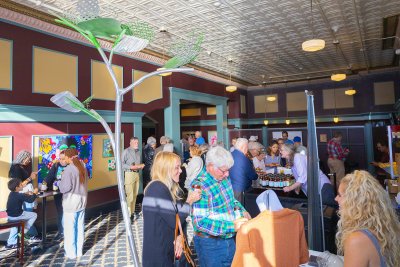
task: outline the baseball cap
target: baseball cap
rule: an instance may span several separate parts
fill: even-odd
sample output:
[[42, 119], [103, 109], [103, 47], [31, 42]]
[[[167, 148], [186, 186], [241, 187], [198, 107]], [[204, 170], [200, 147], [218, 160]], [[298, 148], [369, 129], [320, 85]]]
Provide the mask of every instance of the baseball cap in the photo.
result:
[[297, 136], [293, 138], [293, 142], [301, 142], [301, 137]]

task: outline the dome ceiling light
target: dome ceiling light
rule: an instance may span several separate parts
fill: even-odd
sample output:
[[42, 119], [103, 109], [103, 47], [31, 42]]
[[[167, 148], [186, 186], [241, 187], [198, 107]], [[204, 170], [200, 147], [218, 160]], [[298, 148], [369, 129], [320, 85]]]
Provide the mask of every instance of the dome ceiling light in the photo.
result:
[[302, 43], [302, 47], [303, 51], [310, 52], [315, 52], [324, 49], [325, 45], [325, 41], [321, 39], [314, 38], [314, 33], [313, 10], [312, 1], [314, 0], [311, 0], [311, 21], [312, 35], [312, 39], [306, 41]]

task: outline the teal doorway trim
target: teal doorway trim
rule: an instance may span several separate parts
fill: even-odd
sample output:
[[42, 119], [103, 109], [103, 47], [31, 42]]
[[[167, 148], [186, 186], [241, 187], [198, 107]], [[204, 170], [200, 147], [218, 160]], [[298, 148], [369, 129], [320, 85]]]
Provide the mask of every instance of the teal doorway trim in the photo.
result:
[[187, 90], [174, 87], [169, 87], [170, 93], [170, 107], [165, 108], [164, 112], [165, 130], [165, 135], [169, 137], [173, 140], [174, 147], [179, 154], [182, 154], [180, 143], [181, 135], [180, 106], [180, 100], [186, 100], [208, 104], [216, 106], [216, 125], [218, 142], [222, 142], [226, 148], [229, 145], [227, 135], [227, 102], [228, 98], [220, 96], [213, 95]]

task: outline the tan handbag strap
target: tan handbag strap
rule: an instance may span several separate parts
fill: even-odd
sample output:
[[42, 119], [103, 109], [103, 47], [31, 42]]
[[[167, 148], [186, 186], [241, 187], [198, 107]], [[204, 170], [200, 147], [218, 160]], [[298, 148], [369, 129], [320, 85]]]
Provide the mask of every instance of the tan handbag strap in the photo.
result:
[[175, 241], [174, 246], [176, 246], [176, 240], [178, 235], [179, 235], [178, 231], [179, 231], [182, 237], [183, 253], [191, 266], [196, 266], [194, 262], [191, 257], [192, 253], [193, 254], [190, 248], [183, 231], [179, 215], [176, 212], [176, 216], [175, 235]]

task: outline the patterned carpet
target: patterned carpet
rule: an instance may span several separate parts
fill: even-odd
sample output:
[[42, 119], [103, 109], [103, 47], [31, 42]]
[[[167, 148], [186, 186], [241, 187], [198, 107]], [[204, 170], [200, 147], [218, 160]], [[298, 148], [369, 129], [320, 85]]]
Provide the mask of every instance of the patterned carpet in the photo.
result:
[[[125, 233], [124, 224], [122, 220], [122, 212], [118, 210], [85, 221], [85, 239], [83, 251], [84, 255], [80, 258], [76, 260], [67, 260], [64, 256], [63, 242], [52, 242], [56, 232], [48, 232], [48, 241], [54, 245], [43, 250], [36, 247], [28, 247], [25, 253], [25, 261], [24, 266], [66, 266], [70, 267], [81, 266], [107, 266], [105, 267], [128, 266], [132, 264], [129, 250], [129, 245]], [[142, 244], [143, 235], [142, 230], [143, 223], [142, 216], [132, 224], [132, 225], [139, 256], [141, 262]], [[0, 252], [0, 266], [21, 266], [17, 258], [15, 257], [4, 259], [5, 256], [15, 252], [15, 250], [7, 252]], [[191, 224], [189, 222], [188, 227], [188, 239], [191, 246], [193, 233]], [[0, 251], [4, 249], [4, 244], [0, 244]]]

